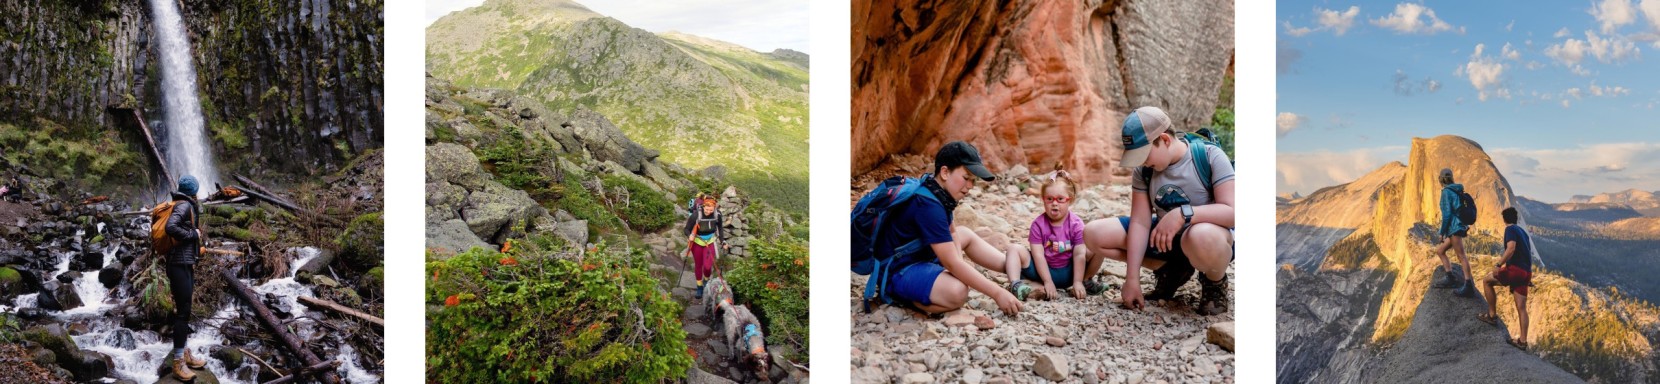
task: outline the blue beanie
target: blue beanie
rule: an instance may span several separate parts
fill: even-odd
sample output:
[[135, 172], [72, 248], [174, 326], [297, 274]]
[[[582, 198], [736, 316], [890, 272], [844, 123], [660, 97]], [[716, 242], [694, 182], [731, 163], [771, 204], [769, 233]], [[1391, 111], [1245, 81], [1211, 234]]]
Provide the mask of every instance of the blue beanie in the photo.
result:
[[178, 187], [178, 192], [186, 195], [195, 196], [198, 191], [198, 184], [197, 179], [190, 175], [186, 175], [179, 180]]

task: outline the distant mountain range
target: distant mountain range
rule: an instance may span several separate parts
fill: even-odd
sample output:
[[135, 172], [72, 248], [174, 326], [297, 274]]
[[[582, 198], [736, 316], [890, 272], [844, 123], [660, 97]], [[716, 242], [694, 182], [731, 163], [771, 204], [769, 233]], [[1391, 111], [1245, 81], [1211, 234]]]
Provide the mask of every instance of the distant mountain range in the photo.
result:
[[660, 150], [666, 160], [698, 168], [719, 165], [729, 169], [734, 182], [779, 206], [795, 212], [805, 213], [808, 166], [808, 54], [787, 50], [759, 52], [730, 43], [676, 32], [652, 33], [599, 14], [575, 2], [560, 0], [489, 0], [481, 5], [448, 14], [427, 27], [427, 67], [432, 74], [462, 86], [511, 90], [544, 103], [558, 114], [582, 107], [603, 113], [639, 144]]

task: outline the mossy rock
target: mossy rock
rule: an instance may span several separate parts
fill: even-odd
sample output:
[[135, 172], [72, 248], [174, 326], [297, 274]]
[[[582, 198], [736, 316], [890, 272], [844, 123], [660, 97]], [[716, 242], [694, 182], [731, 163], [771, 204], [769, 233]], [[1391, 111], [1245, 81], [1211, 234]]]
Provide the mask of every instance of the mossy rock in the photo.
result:
[[11, 267], [0, 267], [0, 295], [7, 297], [12, 297], [25, 291], [25, 285], [19, 272]]
[[379, 294], [384, 292], [384, 267], [378, 266], [369, 270], [363, 277], [359, 287], [360, 291], [372, 294]]
[[339, 256], [354, 270], [368, 270], [381, 265], [384, 251], [383, 232], [384, 225], [381, 213], [377, 212], [358, 216], [349, 223], [345, 231], [336, 238], [336, 242], [340, 250]]

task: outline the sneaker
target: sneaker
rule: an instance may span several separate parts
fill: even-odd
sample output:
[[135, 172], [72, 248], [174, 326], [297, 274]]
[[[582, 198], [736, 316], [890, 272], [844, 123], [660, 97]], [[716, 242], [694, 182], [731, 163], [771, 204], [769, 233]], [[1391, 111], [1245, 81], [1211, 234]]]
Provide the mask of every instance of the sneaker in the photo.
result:
[[194, 369], [201, 369], [206, 365], [206, 361], [192, 355], [189, 349], [186, 349], [183, 354], [182, 359], [185, 363], [187, 367]]
[[188, 367], [183, 358], [173, 358], [169, 364], [172, 374], [181, 381], [188, 382], [192, 381], [196, 376], [193, 370]]
[[1112, 288], [1105, 284], [1101, 283], [1093, 279], [1089, 279], [1082, 282], [1087, 295], [1091, 296], [1095, 295], [1099, 295]]
[[697, 285], [694, 297], [695, 299], [700, 300], [703, 298], [705, 285], [701, 280]]
[[1201, 299], [1198, 310], [1198, 314], [1206, 316], [1220, 314], [1227, 312], [1229, 305], [1227, 298], [1228, 281], [1225, 277], [1218, 281], [1212, 282], [1201, 273]]
[[1026, 301], [1028, 297], [1035, 290], [1023, 281], [1016, 281], [1009, 286], [1009, 291], [1014, 294], [1017, 299], [1022, 301]]
[[1185, 262], [1169, 262], [1154, 271], [1155, 279], [1155, 289], [1144, 297], [1148, 301], [1173, 299], [1178, 289], [1191, 279], [1195, 271], [1194, 267]]

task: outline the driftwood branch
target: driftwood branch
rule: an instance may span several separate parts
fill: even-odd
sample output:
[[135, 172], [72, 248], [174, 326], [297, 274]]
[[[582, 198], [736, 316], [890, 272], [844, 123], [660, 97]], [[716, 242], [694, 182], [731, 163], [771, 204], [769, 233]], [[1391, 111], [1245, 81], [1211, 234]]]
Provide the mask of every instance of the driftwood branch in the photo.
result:
[[309, 376], [320, 372], [331, 371], [341, 363], [332, 360], [305, 367], [291, 375], [286, 376], [270, 381], [263, 384], [279, 384], [295, 382], [306, 376]]
[[236, 349], [250, 358], [254, 359], [257, 364], [262, 367], [277, 375], [282, 376], [287, 375], [259, 357], [259, 356], [241, 348]]
[[353, 316], [375, 324], [384, 328], [384, 320], [378, 317], [350, 308], [341, 305], [332, 301], [303, 296], [298, 296], [297, 299], [308, 306], [321, 307], [329, 309], [339, 313]]
[[[324, 361], [305, 348], [301, 340], [287, 330], [282, 324], [261, 301], [259, 296], [237, 278], [230, 269], [225, 269], [220, 272], [227, 285], [231, 287], [233, 292], [254, 310], [254, 315], [266, 328], [274, 334], [291, 353], [299, 357], [307, 367], [314, 366]], [[324, 382], [330, 384], [339, 384], [340, 378], [332, 372], [325, 372], [322, 377]]]

